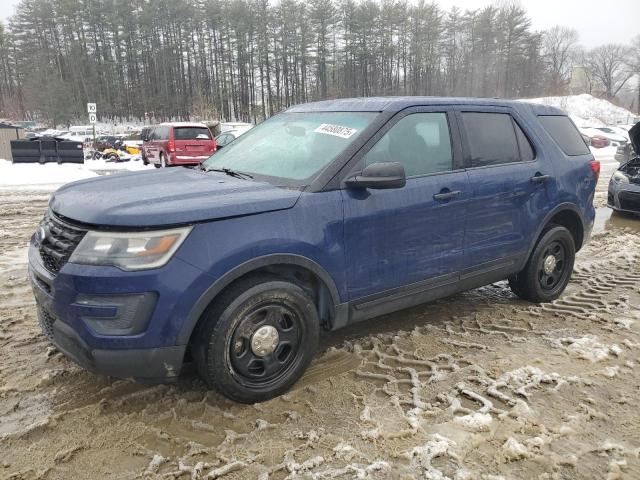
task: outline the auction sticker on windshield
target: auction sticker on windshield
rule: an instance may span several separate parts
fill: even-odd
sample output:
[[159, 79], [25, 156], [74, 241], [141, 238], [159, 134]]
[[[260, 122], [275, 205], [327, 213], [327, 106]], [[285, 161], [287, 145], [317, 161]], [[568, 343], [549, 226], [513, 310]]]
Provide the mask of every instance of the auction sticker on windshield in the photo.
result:
[[314, 132], [324, 134], [336, 136], [342, 138], [347, 139], [354, 135], [358, 130], [353, 128], [332, 124], [322, 124], [314, 130]]

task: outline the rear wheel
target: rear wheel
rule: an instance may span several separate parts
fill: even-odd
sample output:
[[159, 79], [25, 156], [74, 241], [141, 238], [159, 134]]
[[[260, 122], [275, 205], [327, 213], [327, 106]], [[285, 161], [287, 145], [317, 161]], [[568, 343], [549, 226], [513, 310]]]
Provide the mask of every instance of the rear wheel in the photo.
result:
[[314, 355], [317, 347], [319, 331], [319, 322], [314, 302], [301, 287], [274, 277], [255, 277], [237, 284], [224, 294], [204, 316], [194, 335], [193, 345], [195, 362], [200, 374], [208, 385], [237, 402], [250, 403], [264, 401], [286, 392], [304, 372]]
[[543, 232], [530, 257], [524, 269], [517, 274], [509, 278], [509, 283], [512, 290], [519, 297], [536, 303], [552, 301], [560, 296], [569, 282], [575, 261], [575, 244], [571, 234], [564, 226], [551, 226]]
[[166, 159], [165, 155], [161, 153], [160, 156], [160, 168], [166, 168], [168, 165], [166, 161]]

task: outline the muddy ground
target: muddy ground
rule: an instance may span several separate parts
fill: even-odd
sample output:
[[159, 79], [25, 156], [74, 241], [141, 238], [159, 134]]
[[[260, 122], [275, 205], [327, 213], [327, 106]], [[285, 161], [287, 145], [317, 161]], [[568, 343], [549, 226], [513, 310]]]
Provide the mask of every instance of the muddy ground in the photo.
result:
[[[342, 478], [515, 479], [640, 478], [640, 229], [640, 220], [613, 216], [604, 208], [599, 209], [596, 235], [579, 254], [572, 282], [563, 297], [552, 304], [532, 305], [516, 299], [503, 282], [348, 328], [323, 339], [323, 347], [309, 371], [289, 394], [254, 407], [235, 404], [207, 390], [188, 365], [177, 385], [148, 386], [97, 376], [81, 370], [49, 345], [37, 326], [34, 303], [26, 277], [26, 242], [46, 208], [47, 192], [0, 192], [0, 478], [27, 479], [135, 478], [316, 479]], [[606, 169], [595, 200], [599, 208], [605, 203]]]

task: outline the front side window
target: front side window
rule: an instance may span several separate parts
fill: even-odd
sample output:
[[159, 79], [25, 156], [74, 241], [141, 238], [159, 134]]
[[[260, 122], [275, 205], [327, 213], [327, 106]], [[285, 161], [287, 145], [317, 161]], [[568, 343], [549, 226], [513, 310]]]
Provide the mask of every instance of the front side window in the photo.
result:
[[211, 156], [203, 165], [205, 169], [214, 169], [227, 168], [248, 174], [279, 178], [296, 183], [304, 183], [329, 164], [361, 135], [363, 131], [379, 113], [373, 112], [304, 112], [302, 113], [284, 113], [273, 117], [240, 136], [223, 149]]
[[462, 112], [462, 121], [466, 135], [472, 167], [477, 167], [519, 162], [520, 158], [518, 146], [512, 120], [510, 114], [475, 112]]
[[407, 177], [425, 175], [453, 170], [453, 161], [450, 136], [446, 113], [416, 113], [405, 116], [386, 132], [365, 156], [364, 161], [365, 166], [375, 163], [398, 162], [403, 165]]

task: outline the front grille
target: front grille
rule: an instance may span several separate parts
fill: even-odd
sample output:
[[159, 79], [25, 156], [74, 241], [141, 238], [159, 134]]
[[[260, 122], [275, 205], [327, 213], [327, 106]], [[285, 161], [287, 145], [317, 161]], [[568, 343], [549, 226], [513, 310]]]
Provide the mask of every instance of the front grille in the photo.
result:
[[57, 274], [68, 261], [73, 252], [86, 233], [86, 230], [63, 221], [56, 217], [54, 213], [49, 211], [39, 226], [43, 229], [39, 239], [39, 251], [44, 267], [52, 273]]
[[40, 324], [42, 330], [45, 336], [51, 341], [53, 341], [53, 325], [57, 318], [48, 312], [42, 307], [38, 306], [37, 311], [38, 320]]
[[636, 211], [640, 212], [640, 194], [631, 192], [620, 192], [618, 197], [620, 204], [620, 209], [627, 210]]

